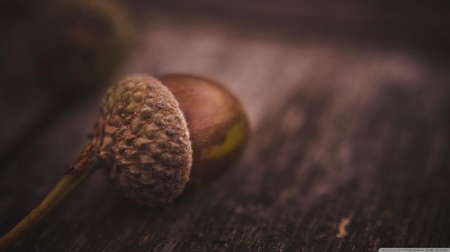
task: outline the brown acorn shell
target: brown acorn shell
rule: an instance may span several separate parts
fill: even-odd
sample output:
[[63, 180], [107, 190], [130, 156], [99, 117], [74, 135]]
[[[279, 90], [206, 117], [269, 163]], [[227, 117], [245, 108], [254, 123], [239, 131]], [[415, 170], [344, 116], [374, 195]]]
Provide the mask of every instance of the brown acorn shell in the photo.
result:
[[152, 207], [167, 204], [181, 193], [189, 179], [192, 162], [192, 150], [189, 132], [185, 119], [178, 103], [170, 91], [155, 78], [144, 75], [131, 75], [122, 79], [115, 85], [110, 88], [104, 98], [101, 106], [100, 115], [96, 123], [94, 143], [98, 149], [98, 153], [105, 160], [111, 178], [127, 198], [138, 203]]
[[[247, 142], [250, 131], [248, 119], [242, 105], [237, 98], [231, 92], [215, 81], [207, 78], [186, 74], [168, 74], [166, 75], [156, 76], [173, 94], [177, 100], [186, 119], [190, 133], [193, 151], [193, 162], [190, 179], [188, 185], [189, 189], [195, 189], [213, 181], [231, 167], [238, 160]], [[212, 148], [220, 147], [229, 144], [227, 137], [235, 126], [240, 126], [241, 134], [235, 145], [228, 151], [212, 157], [205, 155], [205, 152]]]

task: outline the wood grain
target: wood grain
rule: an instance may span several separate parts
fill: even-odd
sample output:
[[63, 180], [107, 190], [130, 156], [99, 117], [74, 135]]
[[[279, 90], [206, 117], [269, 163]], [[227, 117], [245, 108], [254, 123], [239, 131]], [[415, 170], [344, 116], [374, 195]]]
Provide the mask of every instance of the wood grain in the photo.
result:
[[[124, 200], [107, 181], [105, 174], [98, 172], [38, 226], [12, 247], [10, 251], [376, 251], [381, 247], [450, 247], [450, 162], [450, 96], [448, 63], [433, 60], [421, 53], [358, 43], [335, 43], [327, 39], [299, 39], [263, 30], [254, 30], [217, 20], [206, 22], [146, 10], [143, 21], [141, 45], [123, 72], [140, 72], [154, 74], [185, 72], [213, 77], [223, 83], [240, 98], [248, 110], [253, 131], [248, 147], [240, 163], [220, 179], [203, 190], [183, 196], [167, 207], [153, 209], [137, 206]], [[4, 165], [0, 171], [0, 232], [4, 233], [42, 199], [58, 179], [65, 164], [75, 160], [87, 140], [86, 135], [91, 131], [99, 99], [96, 95], [65, 108], [54, 121], [39, 131], [36, 137], [20, 150], [16, 158]]]

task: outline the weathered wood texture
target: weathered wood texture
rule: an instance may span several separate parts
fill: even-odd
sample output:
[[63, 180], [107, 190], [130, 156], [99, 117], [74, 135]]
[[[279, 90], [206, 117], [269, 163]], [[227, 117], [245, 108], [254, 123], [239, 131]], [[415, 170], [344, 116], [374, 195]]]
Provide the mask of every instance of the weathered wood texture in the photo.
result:
[[[376, 251], [380, 247], [450, 247], [450, 98], [448, 61], [427, 56], [421, 51], [404, 51], [400, 48], [361, 44], [356, 41], [341, 44], [329, 39], [290, 37], [289, 31], [279, 34], [262, 29], [252, 29], [221, 20], [204, 20], [149, 10], [140, 10], [142, 27], [141, 45], [124, 71], [151, 73], [186, 72], [210, 76], [221, 81], [241, 98], [250, 116], [253, 133], [242, 161], [225, 176], [203, 190], [183, 196], [167, 207], [153, 209], [137, 206], [124, 200], [100, 172], [96, 173], [32, 231], [12, 247], [10, 251]], [[99, 97], [94, 96], [67, 106], [37, 131], [0, 169], [0, 232], [4, 233], [42, 199], [58, 179], [65, 164], [75, 160], [87, 140], [86, 136], [91, 130]], [[5, 152], [27, 127], [42, 118], [52, 99], [52, 93], [41, 90], [24, 99], [16, 91], [15, 98], [2, 98], [1, 151]], [[20, 83], [22, 79], [13, 76], [9, 78]], [[2, 89], [13, 90], [6, 85]]]

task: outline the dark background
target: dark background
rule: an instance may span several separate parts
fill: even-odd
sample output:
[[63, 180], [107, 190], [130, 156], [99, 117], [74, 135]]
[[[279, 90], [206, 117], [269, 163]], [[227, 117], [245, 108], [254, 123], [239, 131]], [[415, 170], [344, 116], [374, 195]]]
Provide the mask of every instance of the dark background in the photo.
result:
[[[34, 229], [12, 247], [12, 251], [376, 251], [381, 247], [450, 247], [450, 109], [449, 66], [450, 22], [449, 3], [442, 1], [249, 1], [134, 1], [125, 3], [137, 27], [137, 42], [129, 59], [113, 75], [112, 79], [125, 73], [141, 72], [153, 75], [170, 72], [186, 72], [209, 76], [222, 82], [242, 100], [250, 117], [253, 133], [241, 162], [222, 178], [202, 190], [182, 197], [166, 207], [150, 209], [129, 203], [107, 182], [105, 174], [96, 173]], [[74, 161], [88, 140], [104, 85], [81, 92], [62, 92], [38, 80], [32, 64], [33, 25], [37, 11], [47, 2], [11, 2], [0, 3], [0, 81], [0, 232], [4, 233], [30, 211], [56, 183], [66, 163]]]

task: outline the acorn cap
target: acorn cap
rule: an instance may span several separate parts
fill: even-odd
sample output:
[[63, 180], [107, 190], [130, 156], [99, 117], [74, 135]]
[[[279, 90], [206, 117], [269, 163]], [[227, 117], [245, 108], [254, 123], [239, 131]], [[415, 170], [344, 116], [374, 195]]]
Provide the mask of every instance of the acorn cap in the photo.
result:
[[127, 198], [138, 203], [152, 207], [167, 204], [180, 194], [188, 181], [192, 164], [192, 146], [186, 121], [177, 101], [169, 90], [159, 81], [152, 77], [144, 75], [129, 75], [110, 88], [103, 100], [100, 111], [100, 116], [96, 123], [96, 132], [93, 141], [101, 158], [106, 161], [110, 176]]

